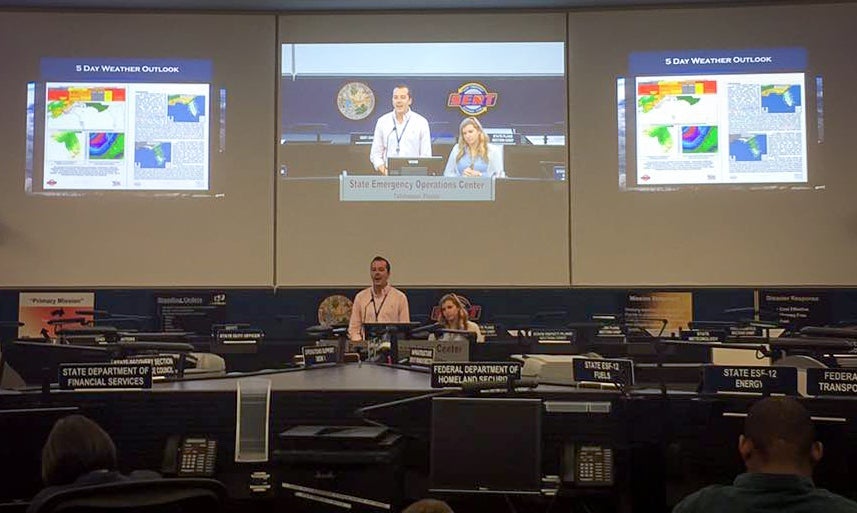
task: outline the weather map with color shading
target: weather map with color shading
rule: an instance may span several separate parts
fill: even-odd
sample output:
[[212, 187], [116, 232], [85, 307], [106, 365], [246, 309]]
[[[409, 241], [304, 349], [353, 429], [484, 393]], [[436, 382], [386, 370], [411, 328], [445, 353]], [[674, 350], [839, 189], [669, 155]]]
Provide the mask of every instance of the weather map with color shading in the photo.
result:
[[150, 144], [142, 143], [136, 145], [135, 152], [135, 162], [139, 167], [152, 169], [165, 168], [167, 163], [171, 162], [171, 143], [154, 143]]
[[82, 87], [51, 87], [47, 89], [46, 124], [52, 130], [97, 129], [117, 131], [124, 129], [125, 119], [126, 90], [122, 88], [110, 87]]
[[769, 113], [794, 113], [801, 104], [801, 87], [798, 85], [761, 85], [761, 99], [762, 107]]
[[718, 126], [713, 126], [696, 125], [694, 126], [682, 126], [682, 153], [717, 153], [718, 149]]
[[199, 122], [201, 117], [205, 116], [205, 97], [196, 95], [168, 95], [167, 115], [175, 122]]
[[101, 132], [93, 132], [89, 134], [89, 158], [101, 160], [120, 160], [124, 158], [124, 152], [125, 134], [121, 133]]

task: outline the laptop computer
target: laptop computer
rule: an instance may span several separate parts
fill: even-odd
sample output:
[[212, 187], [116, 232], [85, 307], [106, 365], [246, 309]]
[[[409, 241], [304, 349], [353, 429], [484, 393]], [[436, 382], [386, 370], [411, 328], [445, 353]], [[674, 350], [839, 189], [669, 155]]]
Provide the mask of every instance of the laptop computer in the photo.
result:
[[442, 176], [445, 167], [444, 157], [438, 156], [423, 156], [419, 157], [389, 157], [387, 167], [389, 176]]

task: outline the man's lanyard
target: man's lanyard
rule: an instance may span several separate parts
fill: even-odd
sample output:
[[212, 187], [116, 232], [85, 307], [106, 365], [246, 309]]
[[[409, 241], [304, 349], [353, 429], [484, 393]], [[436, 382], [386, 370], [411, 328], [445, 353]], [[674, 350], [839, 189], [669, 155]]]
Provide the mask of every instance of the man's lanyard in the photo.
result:
[[379, 319], [379, 315], [389, 294], [389, 292], [383, 296], [383, 298], [379, 306], [376, 307], [375, 297], [373, 291], [371, 301], [374, 313], [375, 313], [375, 321], [377, 322]]
[[398, 131], [395, 112], [393, 114], [393, 121], [394, 125], [393, 130], [395, 134], [396, 138], [396, 154], [398, 155], [400, 152], [400, 144], [401, 140], [410, 120], [410, 115], [406, 119], [401, 133]]

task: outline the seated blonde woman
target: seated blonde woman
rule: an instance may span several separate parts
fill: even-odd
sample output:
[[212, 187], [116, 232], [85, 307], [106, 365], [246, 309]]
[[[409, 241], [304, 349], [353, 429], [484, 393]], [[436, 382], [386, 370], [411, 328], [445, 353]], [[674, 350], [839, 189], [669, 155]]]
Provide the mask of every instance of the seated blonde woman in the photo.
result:
[[[477, 342], [484, 342], [485, 338], [477, 324], [469, 320], [468, 313], [468, 309], [461, 298], [452, 292], [443, 296], [439, 303], [441, 314], [439, 322], [443, 329], [466, 331], [475, 333]], [[458, 335], [447, 333], [442, 335], [441, 339], [450, 338]]]
[[444, 176], [487, 176], [506, 177], [503, 168], [503, 147], [488, 143], [489, 139], [478, 119], [474, 117], [468, 117], [461, 122], [458, 141], [451, 151], [444, 172]]

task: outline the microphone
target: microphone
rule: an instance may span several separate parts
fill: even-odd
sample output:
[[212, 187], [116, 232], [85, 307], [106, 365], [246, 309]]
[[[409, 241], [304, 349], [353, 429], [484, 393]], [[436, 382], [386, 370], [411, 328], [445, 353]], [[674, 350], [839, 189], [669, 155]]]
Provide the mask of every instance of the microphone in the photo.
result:
[[76, 310], [73, 312], [77, 315], [91, 316], [98, 315], [107, 315], [110, 313], [106, 310], [102, 310], [87, 309], [83, 310]]
[[312, 337], [323, 337], [327, 335], [332, 332], [332, 328], [330, 326], [322, 325], [315, 325], [305, 329], [306, 334]]
[[732, 308], [724, 309], [722, 313], [756, 313], [759, 311], [754, 307], [736, 307]]
[[17, 327], [24, 326], [25, 323], [18, 321], [0, 321], [0, 328]]
[[524, 378], [516, 379], [511, 377], [507, 380], [494, 380], [478, 382], [470, 382], [462, 384], [462, 391], [467, 394], [476, 394], [482, 391], [489, 390], [501, 390], [510, 392], [517, 388], [536, 388], [539, 383], [537, 378]]
[[410, 331], [411, 335], [420, 334], [430, 332], [434, 332], [438, 331], [444, 327], [442, 325], [439, 321], [434, 323], [418, 327]]
[[86, 320], [84, 317], [70, 317], [68, 318], [52, 319], [47, 321], [47, 325], [66, 324], [73, 324], [75, 323], [80, 324], [84, 324]]

